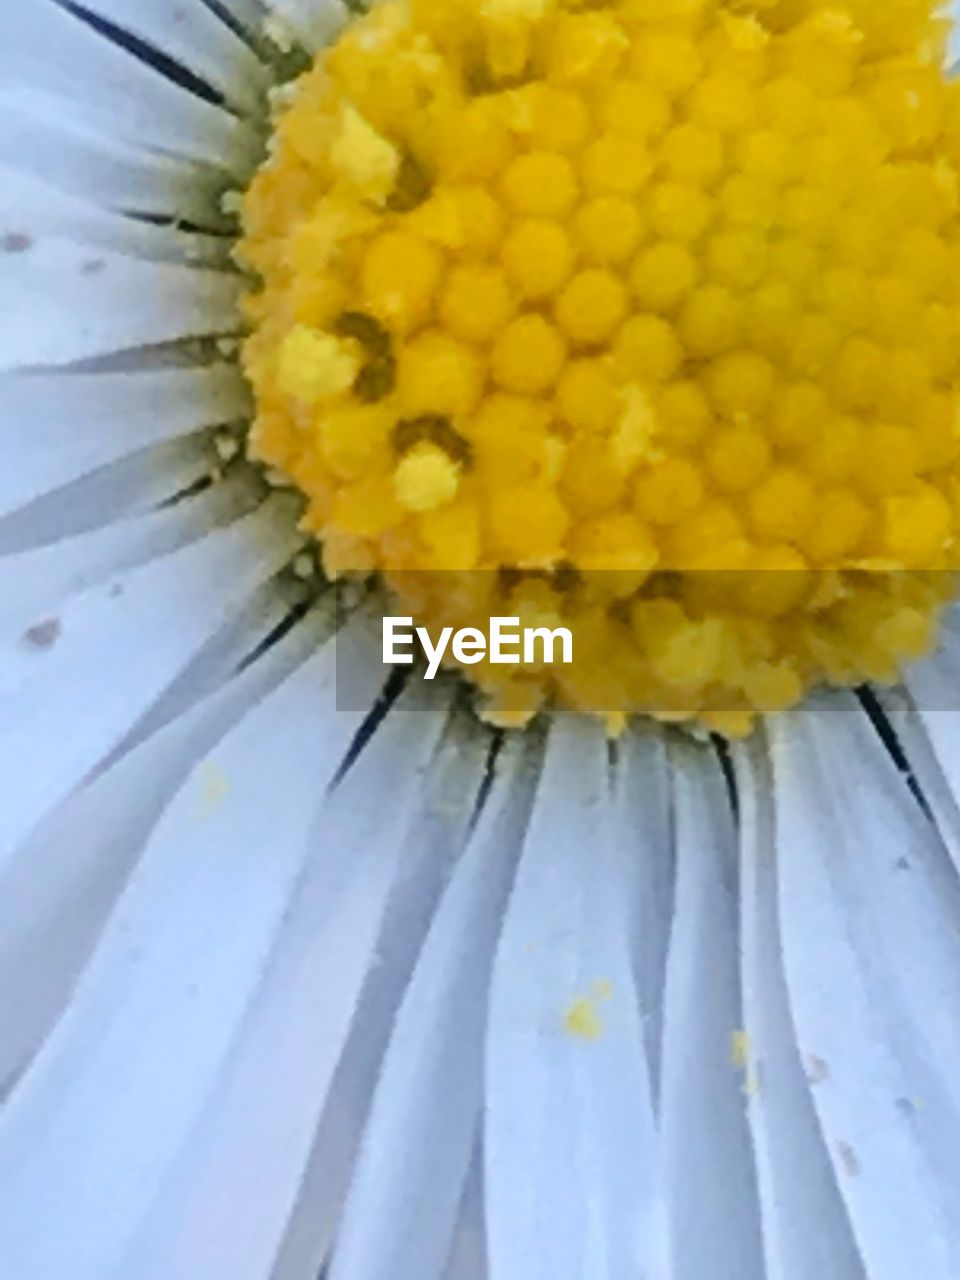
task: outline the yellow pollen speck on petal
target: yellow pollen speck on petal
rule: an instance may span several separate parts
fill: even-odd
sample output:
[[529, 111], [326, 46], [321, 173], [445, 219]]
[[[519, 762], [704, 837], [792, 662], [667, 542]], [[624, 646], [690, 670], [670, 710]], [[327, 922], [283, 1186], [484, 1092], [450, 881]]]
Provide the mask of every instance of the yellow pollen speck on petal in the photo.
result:
[[[572, 630], [574, 662], [462, 665], [493, 723], [519, 725], [552, 703], [595, 714], [615, 733], [637, 712], [734, 736], [798, 701], [816, 684], [896, 679], [900, 666], [932, 649], [960, 562], [960, 82], [944, 70], [950, 23], [933, 0], [629, 0], [378, 0], [347, 24], [299, 79], [272, 96], [275, 125], [267, 159], [242, 197], [228, 203], [244, 220], [237, 262], [250, 276], [242, 360], [256, 399], [248, 452], [306, 498], [302, 529], [320, 540], [319, 558], [330, 577], [375, 574], [420, 626], [480, 627], [496, 614]], [[571, 1006], [566, 1025], [576, 1035], [594, 1026], [599, 990]]]
[[589, 997], [584, 996], [574, 1000], [565, 1011], [563, 1020], [565, 1029], [570, 1036], [580, 1040], [591, 1041], [599, 1039], [603, 1033], [603, 1023], [594, 1001]]
[[196, 810], [198, 817], [207, 818], [216, 812], [228, 797], [232, 788], [230, 779], [220, 766], [211, 760], [206, 760], [198, 766], [195, 779], [196, 791]]
[[750, 1055], [750, 1040], [748, 1034], [742, 1029], [736, 1029], [730, 1035], [730, 1056], [732, 1065], [737, 1068], [742, 1069], [747, 1065]]

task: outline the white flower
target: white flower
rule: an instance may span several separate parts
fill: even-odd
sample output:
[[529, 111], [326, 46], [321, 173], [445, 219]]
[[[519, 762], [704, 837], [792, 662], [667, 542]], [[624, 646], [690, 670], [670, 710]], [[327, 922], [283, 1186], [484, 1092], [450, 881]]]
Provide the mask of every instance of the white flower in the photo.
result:
[[[546, 732], [497, 736], [471, 718], [455, 684], [376, 682], [363, 694], [343, 660], [374, 640], [366, 615], [311, 598], [310, 571], [282, 492], [268, 493], [235, 459], [248, 397], [230, 357], [238, 282], [228, 267], [231, 200], [262, 148], [260, 100], [271, 82], [262, 0], [88, 0], [98, 24], [54, 0], [7, 0], [0, 22], [0, 1011], [0, 1274], [7, 1280], [388, 1280], [906, 1280], [955, 1280], [960, 1273], [960, 715], [960, 635], [948, 627], [940, 652], [895, 693], [821, 695], [731, 750], [637, 726], [610, 749], [599, 725], [557, 717]], [[333, 0], [274, 0], [269, 30], [294, 50], [328, 38], [347, 17]]]

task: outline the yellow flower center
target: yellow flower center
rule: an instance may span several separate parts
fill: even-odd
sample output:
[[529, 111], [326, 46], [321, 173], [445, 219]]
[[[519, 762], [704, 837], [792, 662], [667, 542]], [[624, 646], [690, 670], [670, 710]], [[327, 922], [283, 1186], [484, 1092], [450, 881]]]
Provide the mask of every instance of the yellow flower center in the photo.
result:
[[481, 626], [494, 614], [571, 628], [573, 664], [468, 667], [498, 723], [523, 721], [547, 698], [607, 716], [614, 725], [634, 710], [743, 733], [755, 714], [787, 707], [818, 681], [888, 680], [933, 643], [938, 611], [953, 592], [960, 505], [960, 96], [943, 71], [947, 25], [926, 0], [616, 0], [600, 9], [554, 0], [381, 0], [330, 46], [284, 99], [269, 158], [246, 195], [241, 261], [258, 276], [244, 361], [258, 402], [251, 452], [286, 473], [308, 498], [304, 527], [320, 539], [328, 574], [378, 571], [422, 626]]

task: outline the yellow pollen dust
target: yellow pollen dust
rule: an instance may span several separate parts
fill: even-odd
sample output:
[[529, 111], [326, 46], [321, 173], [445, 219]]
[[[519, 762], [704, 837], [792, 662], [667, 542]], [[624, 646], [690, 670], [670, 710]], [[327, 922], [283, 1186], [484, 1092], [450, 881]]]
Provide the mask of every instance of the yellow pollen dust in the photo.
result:
[[632, 711], [744, 734], [756, 715], [790, 707], [814, 684], [896, 679], [901, 664], [930, 650], [941, 608], [954, 594], [960, 502], [960, 91], [944, 73], [948, 24], [931, 0], [615, 0], [598, 8], [563, 0], [380, 0], [323, 52], [278, 108], [270, 155], [245, 196], [240, 262], [255, 276], [243, 362], [257, 396], [251, 455], [286, 474], [307, 497], [304, 527], [320, 541], [328, 575], [376, 572], [421, 626], [486, 627], [494, 614], [570, 627], [575, 643], [571, 665], [481, 663], [465, 668], [495, 723], [522, 723], [548, 700], [599, 714], [615, 727]]

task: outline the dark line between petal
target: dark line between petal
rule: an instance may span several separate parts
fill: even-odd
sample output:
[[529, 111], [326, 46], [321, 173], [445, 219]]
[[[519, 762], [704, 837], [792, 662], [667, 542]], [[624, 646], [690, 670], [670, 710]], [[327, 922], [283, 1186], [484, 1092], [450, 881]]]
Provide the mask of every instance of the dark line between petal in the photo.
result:
[[231, 107], [221, 92], [177, 60], [143, 39], [92, 12], [74, 0], [57, 0], [61, 7], [85, 23], [97, 32], [184, 89], [212, 105], [231, 111]]
[[906, 783], [911, 793], [926, 817], [935, 825], [937, 825], [931, 807], [910, 765], [909, 759], [896, 733], [895, 729], [871, 688], [865, 686], [857, 690], [857, 695], [863, 709], [882, 744]]

